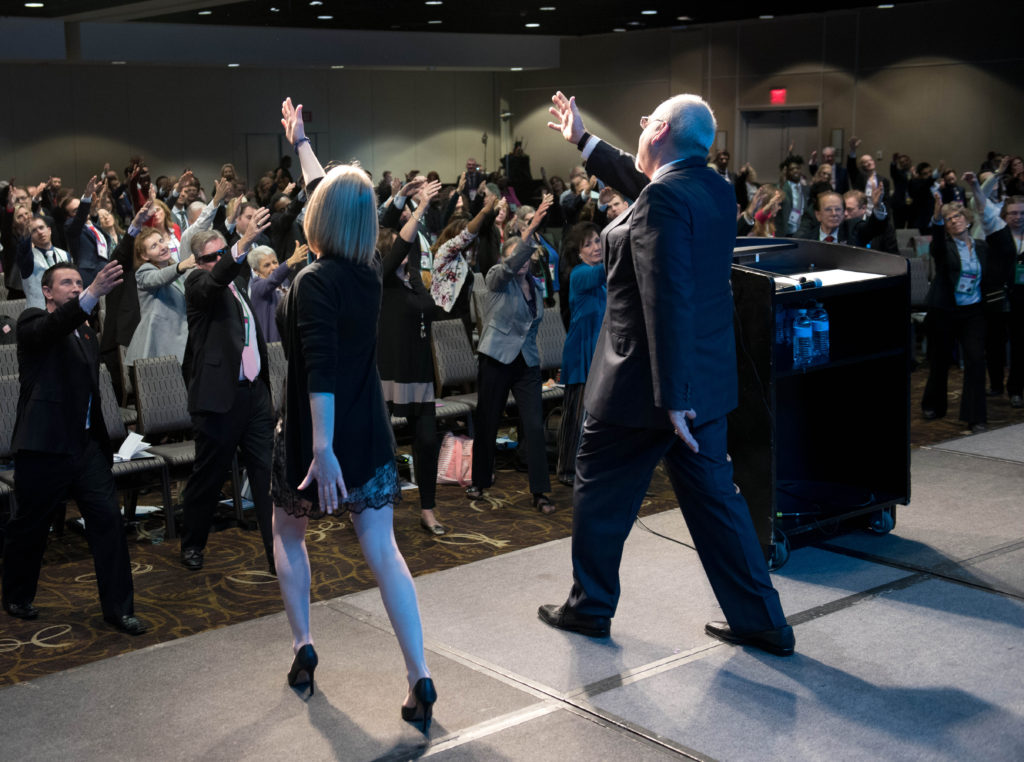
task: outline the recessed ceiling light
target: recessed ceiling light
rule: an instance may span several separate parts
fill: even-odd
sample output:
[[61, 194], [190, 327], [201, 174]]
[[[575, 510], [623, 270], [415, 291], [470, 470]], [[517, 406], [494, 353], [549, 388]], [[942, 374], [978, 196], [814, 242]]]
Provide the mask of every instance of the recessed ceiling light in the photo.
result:
[[23, 7], [30, 8], [40, 8], [44, 7], [44, 3], [38, 2], [26, 2]]
[[523, 67], [510, 67], [510, 71], [522, 71], [523, 69]]
[[318, 15], [317, 18], [319, 20], [331, 20], [334, 18], [333, 15]]
[[642, 10], [641, 13], [643, 15], [655, 15], [659, 12], [656, 10]]
[[678, 16], [677, 19], [679, 21], [692, 21], [692, 18], [688, 16]]
[[212, 15], [212, 11], [210, 10], [202, 10], [204, 11], [199, 11], [197, 15], [204, 16]]
[[619, 27], [620, 28], [615, 28], [611, 31], [618, 33], [623, 33], [627, 31], [625, 28]]
[[272, 7], [268, 9], [270, 10], [268, 11], [275, 13], [279, 12], [280, 9], [276, 7]]
[[537, 28], [541, 25], [540, 24], [535, 22], [530, 22], [532, 23], [526, 23], [524, 26], [527, 28]]
[[237, 68], [241, 65], [238, 63], [231, 63], [227, 64], [228, 68]]
[[894, 8], [894, 4], [881, 4], [877, 6], [880, 9], [890, 9]]
[[774, 16], [772, 15], [761, 15], [760, 14], [759, 19], [764, 20], [769, 20], [774, 18]]
[[443, 0], [426, 0], [425, 5], [432, 6], [439, 6], [443, 4]]
[[345, 69], [344, 65], [333, 65], [332, 64], [331, 69], [336, 70]]
[[116, 60], [111, 62], [112, 65], [125, 65], [127, 61], [121, 60]]
[[309, 5], [314, 7], [319, 6], [323, 4], [320, 0], [310, 0]]
[[539, 8], [540, 11], [547, 12], [555, 11], [557, 7], [553, 6], [544, 6]]
[[630, 26], [641, 26], [643, 22], [635, 21], [631, 21], [627, 23]]
[[433, 25], [436, 24], [440, 24], [443, 22], [440, 20], [430, 20], [426, 23]]

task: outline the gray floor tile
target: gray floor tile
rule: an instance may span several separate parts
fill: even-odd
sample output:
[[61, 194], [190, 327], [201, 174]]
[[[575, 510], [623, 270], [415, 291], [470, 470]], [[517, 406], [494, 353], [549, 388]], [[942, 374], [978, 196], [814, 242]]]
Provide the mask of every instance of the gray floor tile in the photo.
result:
[[1004, 459], [1020, 462], [1024, 462], [1024, 424], [1016, 424], [980, 434], [963, 437], [939, 444], [934, 448], [964, 453]]

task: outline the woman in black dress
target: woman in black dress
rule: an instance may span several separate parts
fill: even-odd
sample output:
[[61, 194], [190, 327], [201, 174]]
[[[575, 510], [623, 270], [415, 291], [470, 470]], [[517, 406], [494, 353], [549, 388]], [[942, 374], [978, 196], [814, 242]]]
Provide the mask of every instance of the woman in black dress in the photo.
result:
[[318, 661], [309, 627], [310, 566], [304, 538], [308, 519], [348, 510], [367, 563], [378, 581], [380, 592], [406, 664], [409, 689], [401, 711], [402, 718], [428, 728], [436, 693], [425, 662], [421, 625], [414, 583], [393, 534], [393, 503], [400, 499], [393, 438], [376, 365], [376, 333], [382, 286], [381, 260], [375, 250], [378, 227], [373, 186], [366, 172], [354, 166], [337, 166], [326, 177], [304, 134], [301, 109], [287, 99], [282, 105], [282, 126], [298, 154], [308, 188], [319, 179], [306, 210], [304, 226], [309, 246], [318, 259], [298, 275], [284, 302], [282, 338], [288, 361], [285, 413], [275, 435], [273, 480], [275, 556], [284, 605], [293, 635], [294, 662], [288, 676], [289, 684], [313, 686], [313, 673]]
[[413, 461], [420, 496], [421, 526], [428, 533], [439, 537], [447, 531], [434, 514], [438, 450], [436, 415], [430, 333], [436, 307], [421, 278], [421, 254], [418, 231], [419, 221], [442, 186], [439, 182], [430, 182], [421, 186], [415, 198], [416, 206], [397, 237], [387, 228], [381, 228], [378, 250], [383, 254], [383, 295], [379, 328], [378, 365], [385, 399], [394, 415], [406, 418], [414, 434]]

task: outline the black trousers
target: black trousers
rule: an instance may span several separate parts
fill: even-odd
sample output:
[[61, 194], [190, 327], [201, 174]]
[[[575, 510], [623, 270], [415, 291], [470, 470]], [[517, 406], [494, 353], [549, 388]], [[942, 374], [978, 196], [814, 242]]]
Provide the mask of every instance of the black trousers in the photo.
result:
[[499, 423], [511, 390], [520, 414], [520, 427], [524, 434], [526, 451], [530, 491], [535, 494], [550, 492], [550, 484], [544, 435], [540, 368], [528, 366], [520, 353], [512, 363], [505, 364], [483, 354], [479, 355], [477, 394], [478, 403], [474, 418], [475, 428], [473, 448], [473, 485], [481, 488], [490, 487], [494, 470], [495, 442]]
[[727, 452], [727, 424], [725, 416], [695, 427], [692, 432], [699, 445], [699, 453], [693, 453], [671, 430], [622, 427], [602, 422], [587, 414], [577, 457], [572, 541], [573, 585], [567, 604], [581, 614], [599, 617], [613, 617], [620, 593], [619, 572], [623, 546], [635, 520], [657, 463], [663, 459], [691, 538], [721, 608], [731, 628], [744, 634], [782, 627], [787, 624], [744, 498], [733, 483], [733, 468]]
[[436, 483], [439, 448], [434, 403], [430, 402], [422, 407], [423, 413], [416, 415], [405, 415], [414, 434], [414, 439], [412, 448], [417, 485], [419, 492], [421, 510], [432, 510], [436, 503]]
[[941, 416], [947, 413], [948, 373], [954, 342], [959, 340], [963, 350], [964, 374], [959, 418], [969, 424], [988, 422], [985, 389], [985, 367], [986, 319], [983, 306], [979, 303], [951, 310], [928, 310], [925, 323], [928, 339], [927, 357], [929, 365], [929, 374], [922, 400], [922, 409], [931, 410]]
[[15, 484], [16, 510], [7, 526], [3, 570], [3, 602], [27, 604], [34, 600], [49, 529], [57, 503], [70, 497], [74, 499], [85, 522], [85, 533], [93, 559], [102, 612], [107, 619], [134, 614], [133, 585], [128, 547], [109, 460], [95, 439], [89, 438], [83, 450], [73, 455], [20, 451], [15, 456]]
[[1008, 330], [1010, 346], [1010, 368], [1007, 383], [1007, 391], [1010, 396], [1024, 396], [1024, 286], [1014, 285], [1010, 299], [1011, 309], [1008, 315]]
[[273, 542], [270, 479], [274, 421], [270, 394], [265, 384], [258, 380], [254, 383], [240, 382], [232, 408], [224, 413], [197, 413], [192, 416], [195, 433], [195, 464], [182, 495], [183, 517], [182, 549], [194, 548], [200, 550], [205, 548], [219, 492], [236, 450], [248, 475], [256, 514], [263, 542], [268, 558], [272, 557]]

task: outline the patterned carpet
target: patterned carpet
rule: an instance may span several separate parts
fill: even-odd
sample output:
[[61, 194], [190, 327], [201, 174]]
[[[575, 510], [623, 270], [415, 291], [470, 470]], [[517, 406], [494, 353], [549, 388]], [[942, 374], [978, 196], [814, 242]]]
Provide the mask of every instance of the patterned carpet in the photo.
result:
[[[152, 627], [148, 633], [135, 639], [112, 630], [101, 620], [91, 561], [83, 534], [71, 528], [50, 539], [36, 602], [42, 613], [38, 620], [29, 623], [0, 614], [0, 685], [8, 685], [158, 643], [282, 611], [277, 582], [267, 571], [258, 532], [231, 526], [211, 535], [203, 571], [191, 573], [179, 565], [177, 542], [164, 543], [162, 517], [157, 512], [130, 529], [129, 541], [134, 567], [137, 613]], [[572, 518], [570, 489], [555, 483], [551, 497], [560, 510], [552, 516], [543, 516], [532, 508], [524, 474], [505, 464], [485, 499], [469, 502], [459, 487], [438, 487], [438, 516], [452, 531], [436, 540], [420, 529], [417, 492], [407, 491], [395, 514], [395, 534], [414, 576], [525, 548], [570, 535]], [[313, 576], [313, 600], [324, 600], [369, 588], [375, 584], [362, 559], [351, 524], [343, 517], [312, 524], [308, 540]], [[962, 374], [951, 371], [950, 417], [924, 422], [918, 409], [926, 373], [921, 369], [912, 374], [911, 442], [917, 447], [964, 435], [965, 426], [955, 419]], [[658, 512], [675, 506], [666, 477], [659, 470], [654, 479], [642, 514]], [[1005, 397], [989, 400], [989, 417], [992, 428], [1024, 422], [1024, 410], [1012, 409]], [[567, 558], [566, 585], [570, 582]], [[281, 638], [289, 637], [283, 626]]]

